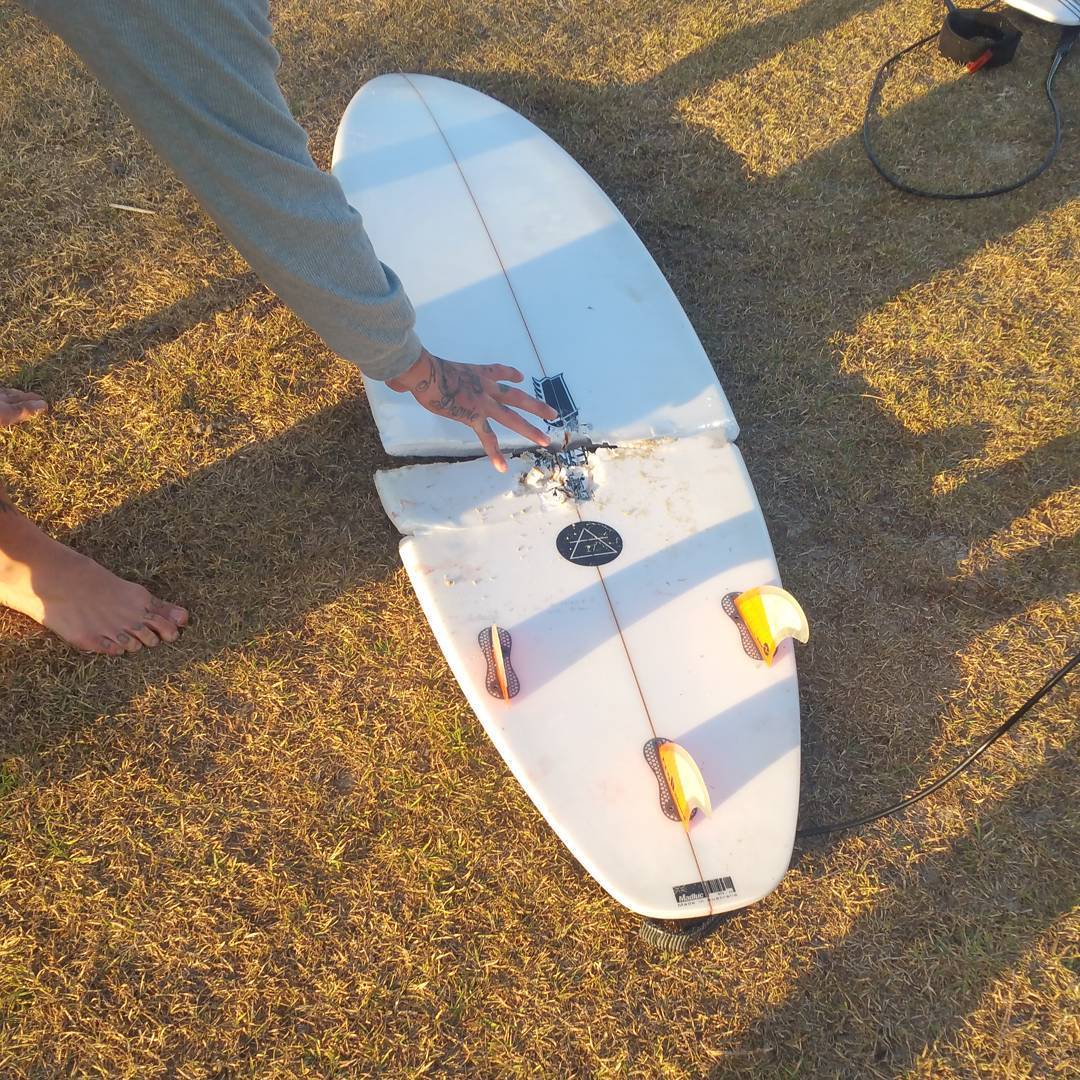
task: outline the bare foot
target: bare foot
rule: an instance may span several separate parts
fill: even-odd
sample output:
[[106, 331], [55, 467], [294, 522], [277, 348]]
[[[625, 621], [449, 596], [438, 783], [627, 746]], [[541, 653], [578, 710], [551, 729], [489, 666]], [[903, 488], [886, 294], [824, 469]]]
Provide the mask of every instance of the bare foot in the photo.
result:
[[142, 586], [124, 581], [90, 559], [50, 538], [6, 501], [0, 489], [0, 604], [28, 615], [78, 649], [115, 656], [175, 640], [189, 619], [186, 609], [157, 600]]
[[43, 414], [48, 410], [47, 402], [36, 393], [19, 391], [8, 388], [0, 388], [0, 427], [13, 425]]

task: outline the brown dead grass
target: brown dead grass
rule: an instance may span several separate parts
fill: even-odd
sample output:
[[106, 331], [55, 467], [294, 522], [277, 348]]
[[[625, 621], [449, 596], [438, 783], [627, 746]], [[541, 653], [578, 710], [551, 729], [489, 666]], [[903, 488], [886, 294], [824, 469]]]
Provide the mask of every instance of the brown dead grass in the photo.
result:
[[[258, 284], [72, 58], [27, 17], [0, 7], [1, 379], [43, 391], [55, 405], [48, 421], [0, 435], [0, 473], [26, 509], [71, 543], [192, 607], [196, 623], [179, 646], [118, 664], [76, 656], [17, 617], [0, 614], [0, 1073], [6, 1076], [638, 1076], [1053, 1077], [1076, 1069], [1076, 699], [1060, 694], [972, 772], [901, 820], [800, 851], [782, 886], [687, 959], [662, 959], [635, 943], [635, 924], [572, 861], [507, 774], [455, 688], [405, 580], [370, 478], [382, 459], [356, 372], [335, 358]], [[285, 87], [326, 163], [336, 120], [357, 85], [399, 67], [453, 76], [496, 94], [545, 126], [610, 190], [658, 258], [704, 338], [744, 427], [742, 441], [788, 582], [810, 611], [815, 637], [802, 655], [806, 822], [861, 810], [934, 777], [1063, 661], [1080, 627], [1078, 304], [1080, 66], [1070, 63], [1059, 82], [1069, 135], [1054, 171], [1020, 194], [984, 205], [942, 206], [905, 199], [878, 183], [862, 157], [856, 129], [869, 79], [886, 51], [931, 27], [938, 5], [826, 0], [641, 4], [638, 0], [315, 3], [276, 3]], [[1050, 46], [1029, 33], [1016, 66], [966, 83], [926, 54], [896, 78], [877, 137], [898, 162], [964, 183], [1031, 159], [1045, 133], [1037, 88]], [[1003, 135], [980, 146], [951, 120], [960, 93]], [[111, 201], [154, 209], [154, 217], [109, 209]]]

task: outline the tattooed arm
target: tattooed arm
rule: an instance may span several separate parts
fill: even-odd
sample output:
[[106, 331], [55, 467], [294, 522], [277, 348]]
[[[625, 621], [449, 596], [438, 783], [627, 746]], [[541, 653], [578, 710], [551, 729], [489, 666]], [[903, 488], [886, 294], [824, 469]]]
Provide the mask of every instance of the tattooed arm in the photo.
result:
[[513, 410], [520, 409], [546, 420], [553, 420], [558, 415], [555, 410], [519, 389], [505, 385], [503, 381], [522, 382], [522, 373], [506, 365], [478, 365], [449, 361], [433, 355], [425, 349], [416, 363], [401, 375], [388, 381], [387, 385], [397, 392], [411, 392], [420, 405], [432, 412], [461, 422], [475, 431], [483, 449], [497, 470], [505, 473], [507, 466], [489, 421], [493, 419], [541, 446], [548, 446], [548, 437]]

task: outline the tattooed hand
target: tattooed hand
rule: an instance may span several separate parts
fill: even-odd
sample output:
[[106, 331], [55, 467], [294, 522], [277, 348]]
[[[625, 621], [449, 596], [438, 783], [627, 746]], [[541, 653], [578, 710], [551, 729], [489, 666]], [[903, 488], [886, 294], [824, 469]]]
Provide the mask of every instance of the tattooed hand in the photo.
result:
[[506, 365], [479, 365], [455, 362], [436, 357], [425, 349], [416, 363], [400, 376], [386, 382], [395, 391], [412, 393], [418, 403], [431, 412], [459, 421], [475, 431], [484, 450], [498, 471], [505, 473], [507, 466], [489, 421], [493, 419], [541, 446], [547, 446], [550, 440], [545, 434], [521, 417], [514, 409], [521, 409], [546, 420], [554, 420], [558, 415], [555, 410], [519, 389], [505, 385], [502, 381], [522, 382], [522, 373]]
[[12, 389], [0, 388], [0, 427], [9, 426], [32, 418], [46, 411], [48, 406], [44, 399], [34, 393], [26, 393]]

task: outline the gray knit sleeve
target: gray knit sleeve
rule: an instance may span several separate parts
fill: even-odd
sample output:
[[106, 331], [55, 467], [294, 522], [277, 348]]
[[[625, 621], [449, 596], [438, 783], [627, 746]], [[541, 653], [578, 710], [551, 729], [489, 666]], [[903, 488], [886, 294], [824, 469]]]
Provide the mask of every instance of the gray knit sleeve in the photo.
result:
[[339, 355], [357, 364], [370, 378], [385, 380], [401, 373], [418, 359], [421, 346], [414, 332], [414, 312], [399, 278], [377, 259], [359, 214], [348, 205], [337, 179], [317, 168], [309, 154], [307, 136], [292, 115], [275, 79], [280, 60], [272, 42], [267, 0], [29, 0], [25, 4], [73, 48], [255, 270], [262, 280]]

